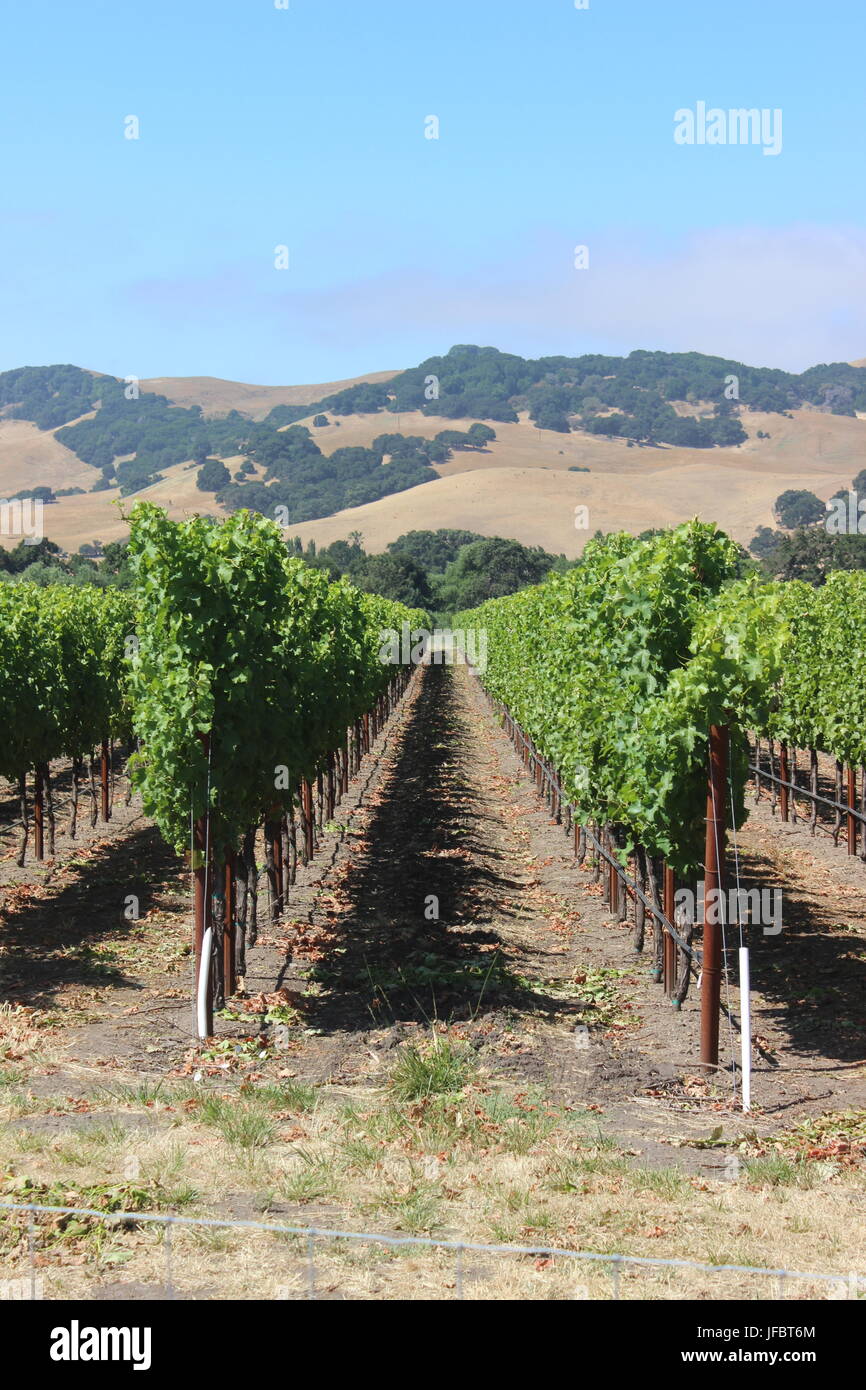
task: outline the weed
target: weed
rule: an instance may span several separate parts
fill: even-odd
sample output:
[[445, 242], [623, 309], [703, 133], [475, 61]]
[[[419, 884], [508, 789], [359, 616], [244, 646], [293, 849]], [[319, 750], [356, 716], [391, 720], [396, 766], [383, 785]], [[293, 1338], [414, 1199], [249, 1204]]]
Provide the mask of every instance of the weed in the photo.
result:
[[417, 1101], [433, 1095], [452, 1095], [460, 1092], [469, 1078], [471, 1067], [468, 1051], [435, 1034], [432, 1043], [424, 1047], [409, 1043], [403, 1047], [391, 1075], [391, 1088], [397, 1099], [403, 1101]]

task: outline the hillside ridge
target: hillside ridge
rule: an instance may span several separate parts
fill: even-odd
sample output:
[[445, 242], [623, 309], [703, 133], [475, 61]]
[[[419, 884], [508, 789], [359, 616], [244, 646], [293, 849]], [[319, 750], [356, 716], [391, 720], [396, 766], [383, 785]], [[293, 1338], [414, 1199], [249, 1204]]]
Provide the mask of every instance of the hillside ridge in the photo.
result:
[[[143, 379], [131, 401], [118, 379], [69, 366], [26, 368], [0, 374], [0, 490], [4, 496], [39, 487], [60, 495], [44, 513], [47, 536], [66, 549], [122, 537], [127, 526], [116, 501], [144, 496], [177, 517], [195, 512], [219, 516], [240, 505], [271, 513], [278, 502], [286, 506], [290, 532], [323, 542], [361, 528], [372, 545], [383, 545], [431, 514], [430, 524], [502, 535], [570, 554], [578, 554], [587, 536], [572, 520], [575, 506], [589, 506], [589, 529], [644, 529], [697, 515], [714, 520], [746, 543], [760, 525], [773, 525], [772, 503], [787, 488], [807, 488], [825, 500], [866, 464], [866, 367], [848, 362], [812, 368], [798, 376], [697, 354], [631, 353], [628, 358], [544, 358], [533, 361], [466, 344], [403, 372], [379, 372], [331, 383], [268, 387], [204, 377]], [[439, 445], [437, 436], [451, 441], [492, 419], [489, 443]], [[206, 458], [216, 480], [213, 492], [198, 485]], [[734, 376], [735, 398], [724, 395]]]

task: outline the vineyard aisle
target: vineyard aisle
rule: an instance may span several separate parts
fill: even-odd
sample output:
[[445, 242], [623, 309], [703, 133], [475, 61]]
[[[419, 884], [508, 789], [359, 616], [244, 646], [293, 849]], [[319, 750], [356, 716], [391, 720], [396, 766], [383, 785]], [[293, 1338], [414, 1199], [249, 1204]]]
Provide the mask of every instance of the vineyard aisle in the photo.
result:
[[[473, 1048], [490, 1081], [542, 1088], [558, 1104], [599, 1106], [611, 1125], [652, 1155], [656, 1134], [669, 1132], [672, 1107], [687, 1131], [702, 1131], [711, 1113], [740, 1125], [728, 1074], [709, 1085], [698, 1073], [699, 1004], [694, 982], [681, 1014], [672, 1010], [651, 978], [651, 941], [641, 957], [632, 949], [630, 925], [613, 922], [590, 866], [577, 867], [566, 830], [552, 822], [476, 682], [464, 667], [423, 668], [326, 830], [322, 849], [298, 878], [282, 921], [269, 924], [264, 880], [259, 889], [260, 942], [248, 953], [247, 999], [217, 1021], [218, 1046], [204, 1070], [225, 1069], [219, 1046], [232, 1051], [230, 1072], [286, 1070], [309, 1082], [353, 1087], [380, 1084], [401, 1041], [428, 1037], [433, 1023], [446, 1024]], [[118, 798], [111, 828], [86, 831], [80, 851], [61, 837], [59, 867], [13, 869], [11, 825], [7, 838], [4, 971], [9, 1000], [48, 1011], [67, 1056], [86, 1074], [97, 1068], [176, 1073], [199, 1067], [190, 1033], [187, 877], [132, 805], [127, 812]], [[866, 869], [799, 827], [779, 826], [762, 803], [739, 836], [743, 885], [783, 886], [786, 924], [780, 937], [753, 937], [756, 1114], [748, 1126], [864, 1103], [866, 1092], [861, 1044], [866, 1017]], [[733, 1030], [722, 1017], [722, 1063], [739, 1049], [739, 999], [732, 983]], [[127, 922], [122, 911], [127, 892], [140, 895], [143, 921]], [[240, 1043], [260, 1029], [268, 1056]], [[274, 1007], [287, 1029], [264, 1018]]]
[[[553, 824], [480, 691], [464, 667], [430, 667], [411, 697], [410, 710], [364, 806], [353, 816], [351, 833], [327, 878], [295, 893], [288, 942], [291, 963], [278, 975], [316, 1035], [299, 1046], [292, 1064], [305, 1079], [355, 1086], [379, 1082], [398, 1043], [425, 1034], [433, 1021], [446, 1022], [471, 1043], [492, 1080], [543, 1088], [558, 1104], [599, 1105], [613, 1127], [655, 1162], [663, 1159], [654, 1135], [669, 1133], [672, 1107], [684, 1132], [704, 1131], [708, 1115], [727, 1114], [733, 1129], [762, 1127], [760, 1111], [746, 1122], [738, 1116], [728, 1075], [709, 1086], [699, 1073], [699, 1002], [694, 985], [681, 1013], [674, 1013], [650, 978], [651, 948], [636, 956], [629, 926], [613, 922], [589, 867], [578, 869], [564, 827]], [[829, 880], [863, 873], [833, 849], [812, 875], [787, 864], [780, 844], [775, 860], [759, 849], [761, 809], [754, 829], [741, 834], [743, 884], [785, 884], [789, 919], [781, 938], [754, 939], [756, 984], [753, 1003], [757, 1041], [753, 1095], [770, 1129], [780, 1121], [864, 1102], [866, 1082], [856, 1051], [863, 1032], [863, 962], [866, 898], [848, 883], [845, 926], [829, 932], [820, 898]], [[722, 1062], [739, 1050], [737, 990], [732, 986], [733, 1028], [722, 1017]], [[805, 1021], [803, 1003], [821, 1006], [817, 984], [829, 992], [825, 1019]], [[273, 988], [258, 969], [256, 988]], [[721, 1161], [705, 1154], [702, 1167]]]
[[[798, 1122], [863, 1102], [863, 1069], [842, 1056], [838, 1036], [793, 1034], [791, 1021], [804, 1009], [770, 992], [756, 997], [758, 1028], [768, 1050], [757, 1062], [754, 1114], [744, 1118], [732, 1103], [727, 1076], [712, 1085], [698, 1072], [698, 1004], [691, 995], [677, 1016], [649, 978], [650, 952], [635, 958], [629, 928], [610, 921], [591, 871], [577, 868], [564, 829], [552, 823], [474, 679], [464, 667], [422, 667], [324, 833], [321, 851], [299, 875], [283, 919], [263, 925], [249, 957], [248, 994], [217, 1019], [215, 1039], [200, 1047], [191, 1038], [188, 876], [135, 814], [85, 838], [79, 862], [47, 869], [45, 886], [32, 892], [6, 859], [5, 975], [13, 1008], [3, 1010], [0, 1158], [9, 1195], [215, 1216], [286, 1218], [297, 1224], [520, 1242], [844, 1272], [866, 1260], [857, 1224], [863, 1189], [857, 1169], [835, 1159], [850, 1123], [798, 1132]], [[157, 1296], [165, 1270], [160, 1244], [129, 1229], [103, 1249], [90, 1231], [73, 1228], [54, 1243], [41, 1266], [49, 1295]], [[192, 1297], [305, 1297], [303, 1256], [233, 1235], [234, 1261], [190, 1238], [177, 1248], [176, 1281]], [[383, 1254], [343, 1255], [322, 1253], [319, 1276], [333, 1289], [354, 1297], [450, 1297], [448, 1265], [433, 1252], [397, 1262]], [[478, 1271], [477, 1297], [573, 1297], [573, 1272], [543, 1262]], [[747, 873], [769, 846], [785, 846], [772, 824], [741, 835]], [[10, 1277], [23, 1268], [28, 1246], [12, 1228], [5, 1253]], [[124, 922], [119, 904], [138, 884], [146, 914], [140, 922]], [[745, 1296], [741, 1280], [690, 1287], [695, 1296]], [[862, 946], [862, 937], [821, 932], [839, 953]], [[668, 1287], [645, 1272], [633, 1276], [636, 1297]], [[590, 1273], [590, 1295], [608, 1297], [602, 1272]], [[801, 929], [808, 936], [811, 909], [803, 894]], [[791, 1147], [775, 1152], [781, 1131], [789, 1131]], [[755, 955], [759, 984], [769, 956]]]

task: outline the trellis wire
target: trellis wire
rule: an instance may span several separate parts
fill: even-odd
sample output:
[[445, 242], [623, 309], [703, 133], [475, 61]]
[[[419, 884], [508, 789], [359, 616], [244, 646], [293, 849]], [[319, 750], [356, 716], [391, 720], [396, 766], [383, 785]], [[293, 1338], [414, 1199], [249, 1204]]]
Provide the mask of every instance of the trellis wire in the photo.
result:
[[755, 773], [759, 781], [769, 782], [776, 786], [785, 787], [791, 790], [802, 799], [810, 803], [821, 804], [851, 816], [862, 824], [866, 826], [866, 814], [847, 804], [811, 791], [799, 784], [780, 777], [755, 763], [749, 762], [748, 767], [751, 772]]
[[[645, 908], [671, 937], [686, 956], [694, 974], [701, 961], [701, 953], [684, 940], [662, 910], [653, 903], [636, 884], [631, 884], [621, 863], [608, 852], [589, 827], [578, 821], [587, 839], [596, 853], [615, 870], [626, 889], [642, 902]], [[563, 809], [576, 819], [577, 808], [570, 802], [562, 801], [562, 786], [559, 777], [549, 769], [539, 757], [532, 744], [514, 717], [503, 703], [486, 696], [499, 712], [507, 717], [518, 738], [540, 771], [543, 778], [560, 799]]]
[[172, 1263], [171, 1228], [237, 1229], [300, 1237], [306, 1241], [307, 1299], [316, 1299], [315, 1241], [320, 1240], [340, 1240], [378, 1245], [390, 1248], [409, 1247], [451, 1251], [455, 1257], [455, 1298], [462, 1299], [464, 1290], [463, 1259], [466, 1252], [540, 1258], [561, 1258], [576, 1262], [611, 1266], [613, 1299], [619, 1298], [621, 1269], [626, 1265], [655, 1269], [680, 1269], [712, 1274], [738, 1274], [776, 1279], [780, 1290], [788, 1279], [806, 1280], [836, 1286], [844, 1283], [855, 1293], [866, 1284], [866, 1278], [853, 1272], [848, 1275], [735, 1264], [713, 1264], [680, 1258], [638, 1256], [619, 1252], [586, 1251], [539, 1245], [523, 1246], [438, 1238], [434, 1236], [397, 1236], [378, 1233], [260, 1222], [246, 1219], [187, 1217], [164, 1213], [108, 1212], [80, 1207], [34, 1203], [0, 1202], [0, 1210], [28, 1213], [31, 1288], [35, 1292], [33, 1281], [36, 1225], [33, 1217], [38, 1214], [84, 1216], [98, 1219], [106, 1223], [156, 1224], [164, 1227], [164, 1247], [166, 1266], [166, 1291], [169, 1298], [175, 1297]]

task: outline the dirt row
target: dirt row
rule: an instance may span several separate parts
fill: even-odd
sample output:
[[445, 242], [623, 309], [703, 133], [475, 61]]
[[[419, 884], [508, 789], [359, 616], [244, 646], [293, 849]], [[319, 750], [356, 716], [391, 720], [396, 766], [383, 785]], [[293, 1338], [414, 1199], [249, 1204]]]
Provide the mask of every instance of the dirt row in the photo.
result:
[[[210, 1048], [197, 1048], [191, 1033], [188, 874], [118, 785], [113, 822], [91, 830], [86, 814], [75, 843], [58, 834], [56, 862], [16, 869], [14, 825], [4, 830], [2, 954], [3, 998], [55, 1013], [64, 1023], [63, 1083], [84, 1090], [109, 1069], [158, 1075], [223, 1069], [230, 1076], [290, 1073], [305, 1082], [348, 1088], [379, 1085], [398, 1044], [445, 1021], [473, 1046], [491, 1075], [519, 1086], [541, 1085], [559, 1103], [597, 1106], [605, 1121], [650, 1156], [673, 1137], [702, 1134], [715, 1115], [734, 1127], [772, 1127], [805, 1115], [866, 1104], [863, 1040], [866, 1015], [866, 876], [862, 865], [799, 825], [782, 825], [762, 801], [735, 835], [741, 883], [783, 888], [784, 930], [773, 937], [752, 929], [755, 1113], [740, 1118], [734, 1059], [739, 1055], [739, 1000], [733, 977], [723, 990], [722, 1072], [708, 1081], [698, 1067], [699, 1001], [694, 986], [680, 1013], [672, 1009], [651, 977], [651, 947], [636, 955], [629, 925], [612, 922], [590, 865], [577, 867], [570, 835], [551, 821], [476, 683], [464, 667], [423, 668], [328, 827], [322, 851], [299, 877], [281, 921], [265, 926], [250, 957], [246, 1000], [232, 1001]], [[123, 915], [131, 894], [139, 901], [136, 921]], [[65, 809], [62, 777], [57, 792], [59, 822]]]

